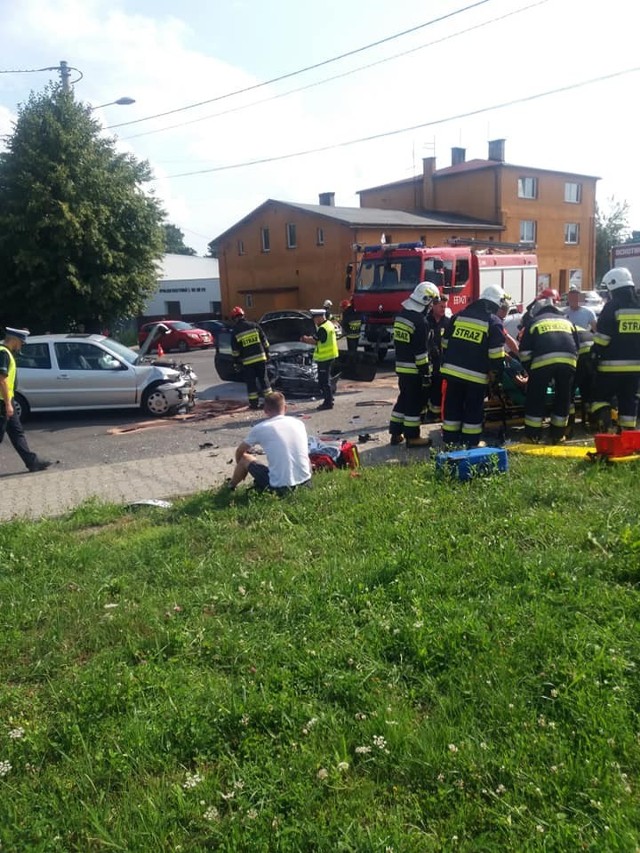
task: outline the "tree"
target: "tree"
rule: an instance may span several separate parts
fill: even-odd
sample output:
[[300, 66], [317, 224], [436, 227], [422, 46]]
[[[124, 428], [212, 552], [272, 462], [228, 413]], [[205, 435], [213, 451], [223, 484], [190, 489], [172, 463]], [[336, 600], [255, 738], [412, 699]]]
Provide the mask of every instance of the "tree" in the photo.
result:
[[596, 205], [596, 282], [600, 282], [611, 265], [611, 248], [624, 242], [629, 232], [628, 220], [629, 208], [628, 201], [620, 202], [611, 197], [608, 201], [608, 210], [603, 210], [600, 205]]
[[162, 255], [164, 244], [161, 223], [164, 215], [158, 201], [143, 188], [152, 176], [147, 163], [115, 150], [114, 140], [101, 137], [101, 128], [89, 109], [58, 86], [50, 86], [43, 94], [32, 93], [27, 103], [19, 107], [17, 120], [5, 153], [0, 154], [0, 269], [2, 273], [2, 308], [0, 323], [7, 325], [28, 325], [32, 331], [63, 331], [83, 325], [88, 331], [97, 330], [113, 321], [140, 313], [157, 286], [156, 260]]
[[164, 231], [165, 243], [165, 251], [169, 253], [194, 256], [196, 251], [184, 243], [184, 235], [181, 229], [170, 223], [163, 224]]

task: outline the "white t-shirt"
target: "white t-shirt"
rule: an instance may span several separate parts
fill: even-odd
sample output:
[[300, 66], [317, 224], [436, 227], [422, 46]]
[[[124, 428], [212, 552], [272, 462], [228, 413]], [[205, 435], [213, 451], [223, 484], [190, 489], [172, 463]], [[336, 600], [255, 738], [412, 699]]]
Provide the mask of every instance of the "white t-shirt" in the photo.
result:
[[565, 309], [565, 315], [574, 325], [586, 330], [591, 330], [596, 321], [596, 316], [592, 310], [585, 306], [579, 306], [576, 310], [572, 310], [569, 308]]
[[300, 484], [311, 478], [311, 467], [308, 450], [308, 438], [304, 423], [296, 418], [285, 415], [279, 415], [260, 422], [251, 429], [244, 442], [252, 446], [259, 444], [265, 452], [269, 471], [269, 483], [272, 488], [292, 487]]

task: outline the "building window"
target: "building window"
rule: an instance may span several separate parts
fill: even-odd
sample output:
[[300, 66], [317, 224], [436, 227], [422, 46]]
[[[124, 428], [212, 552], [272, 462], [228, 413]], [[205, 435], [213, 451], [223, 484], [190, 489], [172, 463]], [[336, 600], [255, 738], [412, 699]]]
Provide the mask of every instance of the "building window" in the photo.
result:
[[520, 223], [520, 242], [525, 243], [536, 243], [536, 221], [532, 220], [522, 220]]
[[576, 287], [581, 290], [582, 288], [582, 269], [569, 269], [569, 287]]
[[537, 178], [529, 177], [520, 177], [518, 180], [518, 197], [525, 199], [536, 199], [538, 196], [538, 182]]
[[581, 203], [582, 189], [582, 185], [574, 182], [565, 182], [565, 191], [564, 198], [565, 202], [577, 204]]
[[324, 237], [324, 232], [323, 228], [319, 227], [317, 228], [316, 237], [316, 244], [319, 246], [323, 246], [325, 242]]
[[287, 248], [291, 249], [296, 248], [297, 244], [296, 237], [296, 225], [292, 223], [287, 223], [286, 230]]
[[248, 293], [246, 294], [245, 295], [245, 307], [249, 309], [253, 308], [254, 303], [253, 299], [253, 295], [252, 293]]
[[269, 228], [263, 227], [261, 230], [261, 248], [262, 252], [270, 252], [270, 239]]
[[239, 240], [238, 239], [237, 244], [238, 255], [244, 255], [245, 253], [244, 241], [243, 240]]
[[565, 238], [564, 240], [565, 244], [575, 245], [579, 244], [579, 224], [573, 223], [566, 223], [565, 226]]

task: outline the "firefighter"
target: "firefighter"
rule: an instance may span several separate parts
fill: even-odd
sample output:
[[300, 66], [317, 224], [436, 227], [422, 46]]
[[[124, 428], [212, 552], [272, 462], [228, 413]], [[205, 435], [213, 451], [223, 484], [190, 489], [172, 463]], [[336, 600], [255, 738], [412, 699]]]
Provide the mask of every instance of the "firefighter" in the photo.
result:
[[342, 311], [341, 320], [342, 327], [346, 336], [348, 352], [350, 361], [355, 361], [355, 357], [357, 352], [362, 323], [362, 317], [354, 308], [352, 299], [345, 299], [340, 302], [340, 307]]
[[417, 285], [409, 297], [401, 303], [403, 311], [394, 320], [393, 334], [396, 360], [395, 369], [398, 376], [399, 394], [391, 415], [389, 428], [391, 445], [399, 445], [406, 439], [407, 447], [429, 446], [430, 440], [420, 437], [421, 412], [424, 398], [423, 386], [429, 363], [425, 312], [432, 300], [440, 295], [436, 286], [429, 282], [423, 282]]
[[571, 430], [575, 422], [576, 408], [575, 403], [577, 391], [579, 391], [581, 414], [581, 421], [584, 428], [588, 423], [588, 415], [593, 395], [593, 388], [595, 376], [595, 366], [592, 351], [594, 340], [594, 332], [576, 325], [578, 340], [578, 356], [570, 409], [569, 426]]
[[331, 321], [333, 318], [332, 312], [333, 306], [333, 302], [329, 299], [325, 299], [323, 303], [323, 307], [325, 311], [325, 315], [327, 320]]
[[427, 393], [428, 398], [425, 418], [426, 422], [437, 422], [441, 420], [442, 376], [440, 370], [442, 364], [443, 350], [443, 337], [451, 321], [451, 316], [447, 305], [449, 296], [439, 294], [432, 302], [426, 314], [428, 337], [428, 349], [431, 372], [430, 382]]
[[596, 373], [592, 403], [590, 408], [592, 425], [597, 431], [607, 431], [610, 426], [612, 401], [617, 398], [619, 430], [636, 429], [638, 403], [637, 396], [640, 386], [640, 302], [630, 271], [624, 267], [610, 269], [605, 275], [602, 282], [609, 292], [609, 298], [598, 318], [593, 348], [596, 361]]
[[445, 380], [443, 410], [443, 438], [446, 447], [463, 446], [470, 448], [478, 446], [483, 432], [484, 410], [484, 401], [490, 379], [499, 379], [502, 373], [504, 358], [504, 331], [502, 322], [496, 313], [506, 295], [503, 289], [497, 285], [489, 285], [483, 289], [479, 298], [454, 316], [443, 338], [443, 362], [441, 373]]
[[333, 390], [331, 386], [331, 373], [333, 364], [338, 357], [338, 350], [336, 330], [332, 321], [326, 317], [326, 308], [320, 309], [311, 309], [310, 313], [316, 326], [316, 334], [302, 336], [301, 341], [311, 344], [315, 344], [313, 359], [317, 364], [318, 374], [318, 381], [320, 392], [323, 396], [323, 402], [316, 409], [321, 410], [328, 410], [334, 408]]
[[553, 445], [565, 440], [569, 420], [578, 354], [580, 344], [576, 328], [557, 305], [554, 297], [544, 297], [540, 294], [529, 312], [531, 321], [525, 329], [520, 346], [520, 359], [529, 372], [525, 405], [525, 442], [540, 443], [547, 398], [547, 390], [552, 383], [554, 390], [550, 428], [550, 440]]
[[234, 324], [231, 336], [231, 347], [234, 360], [241, 365], [243, 380], [247, 386], [250, 409], [258, 409], [260, 394], [264, 397], [272, 393], [267, 373], [267, 363], [269, 356], [269, 344], [263, 331], [259, 325], [246, 319], [244, 310], [239, 306], [235, 306], [231, 312], [231, 318]]

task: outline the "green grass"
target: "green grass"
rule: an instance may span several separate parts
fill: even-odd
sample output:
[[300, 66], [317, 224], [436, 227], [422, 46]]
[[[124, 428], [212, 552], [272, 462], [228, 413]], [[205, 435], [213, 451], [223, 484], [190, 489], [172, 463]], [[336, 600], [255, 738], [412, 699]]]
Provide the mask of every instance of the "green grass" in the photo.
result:
[[636, 851], [640, 844], [639, 741], [640, 494], [637, 463], [609, 466], [513, 457], [509, 473], [464, 484], [438, 479], [431, 465], [318, 474], [314, 489], [283, 500], [251, 493], [202, 494], [176, 504], [168, 511], [86, 505], [63, 520], [0, 526], [0, 774], [0, 850], [5, 851], [489, 851]]

